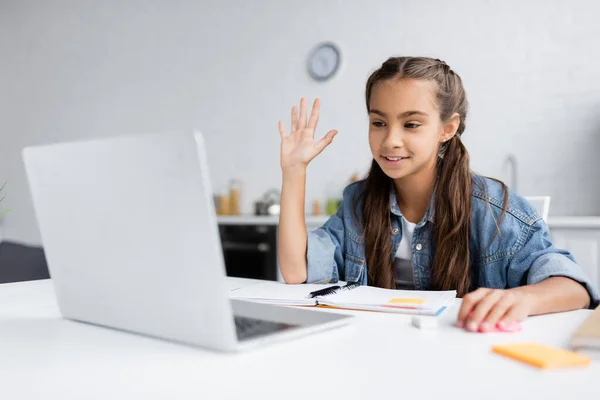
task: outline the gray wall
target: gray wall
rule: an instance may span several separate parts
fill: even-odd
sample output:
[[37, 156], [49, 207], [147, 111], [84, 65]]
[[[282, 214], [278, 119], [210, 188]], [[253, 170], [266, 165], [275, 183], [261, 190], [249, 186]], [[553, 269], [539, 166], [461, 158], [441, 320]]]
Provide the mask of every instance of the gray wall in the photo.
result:
[[[2, 221], [4, 236], [30, 242], [40, 242], [20, 155], [23, 146], [58, 141], [124, 134], [200, 128], [207, 136], [212, 179], [218, 191], [233, 177], [244, 181], [244, 210], [250, 213], [252, 202], [268, 189], [280, 186], [278, 119], [288, 122], [289, 109], [302, 96], [322, 98], [321, 133], [336, 127], [340, 132], [332, 146], [310, 165], [307, 188], [308, 205], [316, 198], [323, 199], [333, 183], [340, 191], [353, 172], [364, 173], [370, 159], [363, 94], [366, 77], [390, 55], [429, 55], [444, 59], [463, 77], [472, 104], [465, 137], [475, 171], [504, 179], [503, 160], [508, 153], [516, 154], [519, 164], [519, 191], [525, 195], [549, 194], [553, 196], [551, 215], [600, 215], [600, 162], [596, 155], [600, 142], [600, 3], [596, 1], [368, 1], [54, 1], [0, 0], [0, 181], [9, 181], [6, 204], [14, 209]], [[323, 84], [311, 81], [305, 70], [307, 55], [316, 43], [330, 39], [340, 44], [344, 59], [341, 71], [333, 81]]]

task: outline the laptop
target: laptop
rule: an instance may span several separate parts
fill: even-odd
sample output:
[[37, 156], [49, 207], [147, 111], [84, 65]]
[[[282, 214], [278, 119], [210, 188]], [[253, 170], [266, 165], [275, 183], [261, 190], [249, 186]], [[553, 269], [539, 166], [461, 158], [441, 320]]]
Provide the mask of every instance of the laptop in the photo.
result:
[[219, 351], [236, 351], [346, 325], [353, 317], [345, 314], [230, 300], [226, 272], [212, 193], [204, 141], [200, 132], [137, 135], [28, 147], [23, 150], [23, 157], [35, 212], [60, 312], [64, 318]]

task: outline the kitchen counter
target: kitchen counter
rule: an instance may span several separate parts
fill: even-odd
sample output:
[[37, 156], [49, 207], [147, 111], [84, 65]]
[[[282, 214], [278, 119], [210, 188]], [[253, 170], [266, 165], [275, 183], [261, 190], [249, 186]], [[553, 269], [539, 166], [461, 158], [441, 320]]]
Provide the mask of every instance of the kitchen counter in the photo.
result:
[[[596, 229], [600, 228], [600, 216], [551, 216], [548, 220], [548, 224], [550, 228], [581, 228]], [[224, 225], [251, 225], [258, 224], [277, 225], [279, 222], [279, 216], [266, 216], [244, 215], [238, 216], [218, 216], [218, 223]], [[330, 216], [326, 215], [317, 216], [311, 215], [306, 215], [306, 223], [312, 226], [321, 225], [327, 221]]]
[[550, 228], [581, 228], [596, 229], [600, 228], [600, 216], [560, 216], [552, 217], [552, 216], [548, 218], [548, 224]]
[[[267, 216], [245, 215], [238, 216], [218, 216], [217, 218], [219, 225], [257, 225], [261, 224], [266, 225], [277, 225], [279, 222], [279, 216]], [[306, 215], [306, 223], [311, 226], [316, 225], [321, 225], [329, 219], [329, 216], [325, 215], [322, 216]]]

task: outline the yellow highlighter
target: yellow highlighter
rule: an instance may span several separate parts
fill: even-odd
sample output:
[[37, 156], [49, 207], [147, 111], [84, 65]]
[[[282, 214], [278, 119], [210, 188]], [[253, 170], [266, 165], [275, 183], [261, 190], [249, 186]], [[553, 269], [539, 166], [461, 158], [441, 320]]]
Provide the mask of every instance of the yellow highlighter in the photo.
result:
[[493, 346], [492, 351], [497, 354], [505, 356], [528, 364], [538, 368], [545, 369], [581, 366], [586, 366], [591, 363], [591, 359], [580, 354], [567, 350], [536, 343], [513, 343], [513, 344]]

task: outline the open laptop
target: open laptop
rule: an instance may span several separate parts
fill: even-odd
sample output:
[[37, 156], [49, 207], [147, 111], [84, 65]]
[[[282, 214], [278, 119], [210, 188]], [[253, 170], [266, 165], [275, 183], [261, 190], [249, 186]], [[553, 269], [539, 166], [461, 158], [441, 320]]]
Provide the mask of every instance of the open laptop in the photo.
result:
[[233, 351], [348, 324], [352, 317], [343, 314], [230, 300], [203, 139], [199, 132], [165, 134], [129, 135], [120, 137], [31, 147], [23, 149], [23, 158], [47, 260], [61, 314], [66, 318], [217, 350]]

